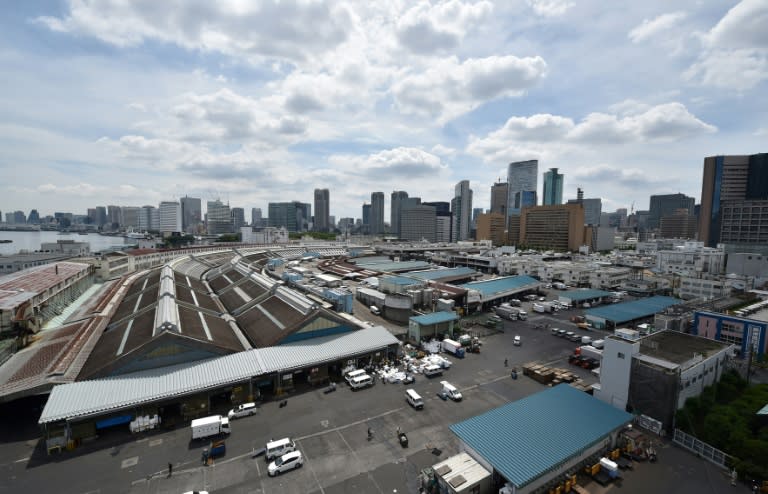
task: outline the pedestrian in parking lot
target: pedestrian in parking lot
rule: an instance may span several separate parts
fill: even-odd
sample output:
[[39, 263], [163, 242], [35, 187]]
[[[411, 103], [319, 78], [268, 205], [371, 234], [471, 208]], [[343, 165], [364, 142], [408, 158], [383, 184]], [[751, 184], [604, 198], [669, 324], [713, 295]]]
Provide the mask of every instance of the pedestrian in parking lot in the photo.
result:
[[172, 463], [169, 462], [168, 465], [168, 477], [171, 477], [172, 475], [173, 466]]
[[508, 359], [505, 358], [504, 362], [504, 366], [507, 367], [508, 367]]

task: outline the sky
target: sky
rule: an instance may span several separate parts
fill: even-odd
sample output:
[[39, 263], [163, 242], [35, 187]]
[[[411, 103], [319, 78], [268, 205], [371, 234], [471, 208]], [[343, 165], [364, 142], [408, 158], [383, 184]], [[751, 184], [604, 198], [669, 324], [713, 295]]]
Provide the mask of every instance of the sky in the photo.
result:
[[539, 159], [539, 194], [544, 172], [554, 167], [564, 174], [563, 199], [574, 198], [580, 186], [588, 198], [601, 197], [604, 211], [648, 209], [650, 194], [680, 193], [700, 199], [703, 157], [721, 154], [752, 154], [768, 151], [768, 6], [766, 0], [613, 2], [570, 0], [443, 1], [165, 0], [72, 0], [0, 2], [0, 212], [37, 209], [43, 216], [60, 210], [84, 215], [87, 208], [112, 204], [138, 206], [188, 196], [228, 201], [231, 206], [267, 210], [268, 202], [297, 201], [312, 203], [314, 188], [330, 189], [330, 215], [359, 218], [373, 191], [384, 191], [388, 220], [390, 192], [401, 189], [426, 201], [449, 201], [459, 180], [470, 180], [474, 207], [490, 208], [490, 185], [505, 178], [508, 162]]

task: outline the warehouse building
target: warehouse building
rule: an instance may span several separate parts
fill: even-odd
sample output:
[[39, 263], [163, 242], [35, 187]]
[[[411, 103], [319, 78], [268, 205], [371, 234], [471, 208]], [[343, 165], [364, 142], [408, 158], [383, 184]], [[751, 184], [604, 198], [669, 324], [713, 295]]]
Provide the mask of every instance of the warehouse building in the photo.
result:
[[632, 420], [632, 416], [568, 385], [561, 384], [450, 426], [460, 441], [460, 448], [492, 474], [495, 492], [507, 483], [516, 494], [543, 492], [558, 485], [588, 464], [594, 464], [602, 454], [616, 446], [621, 432]]
[[593, 327], [600, 329], [614, 329], [623, 326], [629, 326], [646, 322], [652, 322], [655, 314], [663, 311], [668, 307], [682, 303], [682, 301], [672, 297], [658, 296], [648, 298], [590, 309], [585, 312], [586, 321]]
[[466, 303], [470, 310], [474, 308], [486, 309], [490, 307], [501, 303], [506, 302], [523, 294], [537, 292], [541, 285], [537, 279], [527, 276], [509, 276], [467, 283], [459, 286], [468, 291]]
[[433, 313], [410, 317], [407, 339], [410, 342], [418, 344], [424, 339], [428, 339], [440, 335], [447, 335], [452, 338], [454, 334], [454, 328], [459, 318], [454, 312], [441, 311]]

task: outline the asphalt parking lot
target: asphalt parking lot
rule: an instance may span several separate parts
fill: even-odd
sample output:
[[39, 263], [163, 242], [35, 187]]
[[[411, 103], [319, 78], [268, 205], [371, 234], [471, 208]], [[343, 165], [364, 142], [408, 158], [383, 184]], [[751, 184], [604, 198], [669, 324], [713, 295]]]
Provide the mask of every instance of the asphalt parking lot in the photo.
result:
[[[15, 433], [3, 433], [0, 455], [0, 490], [11, 492], [79, 492], [176, 493], [202, 489], [218, 493], [364, 493], [417, 492], [419, 471], [459, 452], [459, 445], [447, 426], [544, 389], [541, 385], [522, 375], [515, 381], [509, 375], [510, 368], [534, 360], [567, 369], [567, 358], [576, 344], [534, 327], [547, 323], [564, 325], [570, 311], [555, 315], [530, 314], [529, 321], [503, 321], [503, 332], [486, 337], [481, 352], [458, 359], [448, 356], [454, 365], [441, 376], [429, 379], [419, 375], [412, 386], [425, 400], [425, 408], [419, 412], [406, 404], [404, 397], [405, 385], [376, 383], [375, 387], [354, 392], [341, 384], [336, 392], [325, 394], [322, 389], [287, 397], [287, 406], [280, 408], [277, 401], [264, 403], [256, 415], [232, 422], [233, 433], [227, 440], [227, 455], [204, 467], [199, 458], [207, 443], [191, 444], [188, 427], [136, 436], [101, 437], [77, 451], [46, 457], [35, 439], [34, 419], [27, 418]], [[661, 448], [659, 463], [643, 465], [628, 473], [621, 486], [621, 492], [722, 492], [728, 481], [712, 466], [672, 446]], [[252, 456], [269, 440], [288, 436], [294, 439], [305, 458], [304, 467], [273, 478], [267, 476], [265, 458]], [[441, 380], [449, 380], [465, 394], [463, 402], [444, 401], [437, 396]], [[397, 440], [398, 428], [407, 434], [410, 443], [404, 449]], [[572, 368], [589, 383], [597, 379], [584, 369]], [[512, 337], [519, 333], [524, 345], [512, 346]], [[167, 463], [174, 463], [173, 475], [168, 478]], [[372, 440], [367, 439], [368, 427], [374, 431]]]

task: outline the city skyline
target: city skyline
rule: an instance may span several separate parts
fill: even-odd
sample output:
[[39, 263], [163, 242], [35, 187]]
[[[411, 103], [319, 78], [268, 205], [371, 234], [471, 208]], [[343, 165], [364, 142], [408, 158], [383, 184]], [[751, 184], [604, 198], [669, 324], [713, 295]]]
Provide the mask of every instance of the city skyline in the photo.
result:
[[754, 0], [713, 4], [690, 1], [622, 5], [566, 1], [454, 2], [386, 4], [279, 2], [246, 4], [236, 11], [216, 2], [161, 4], [150, 10], [138, 3], [43, 1], [0, 6], [3, 125], [0, 135], [0, 169], [7, 178], [0, 186], [2, 211], [77, 212], [99, 205], [154, 205], [188, 196], [266, 210], [268, 202], [295, 201], [313, 203], [313, 189], [331, 190], [331, 216], [360, 218], [360, 209], [374, 191], [405, 191], [429, 201], [450, 200], [455, 183], [468, 179], [475, 204], [489, 209], [491, 184], [505, 176], [510, 162], [539, 160], [539, 172], [555, 167], [564, 175], [563, 200], [571, 199], [581, 187], [586, 197], [601, 198], [604, 211], [624, 208], [647, 209], [649, 196], [681, 193], [701, 201], [702, 161], [706, 156], [755, 154], [766, 151], [768, 104], [765, 98], [768, 62], [763, 26], [768, 22], [768, 3]]

